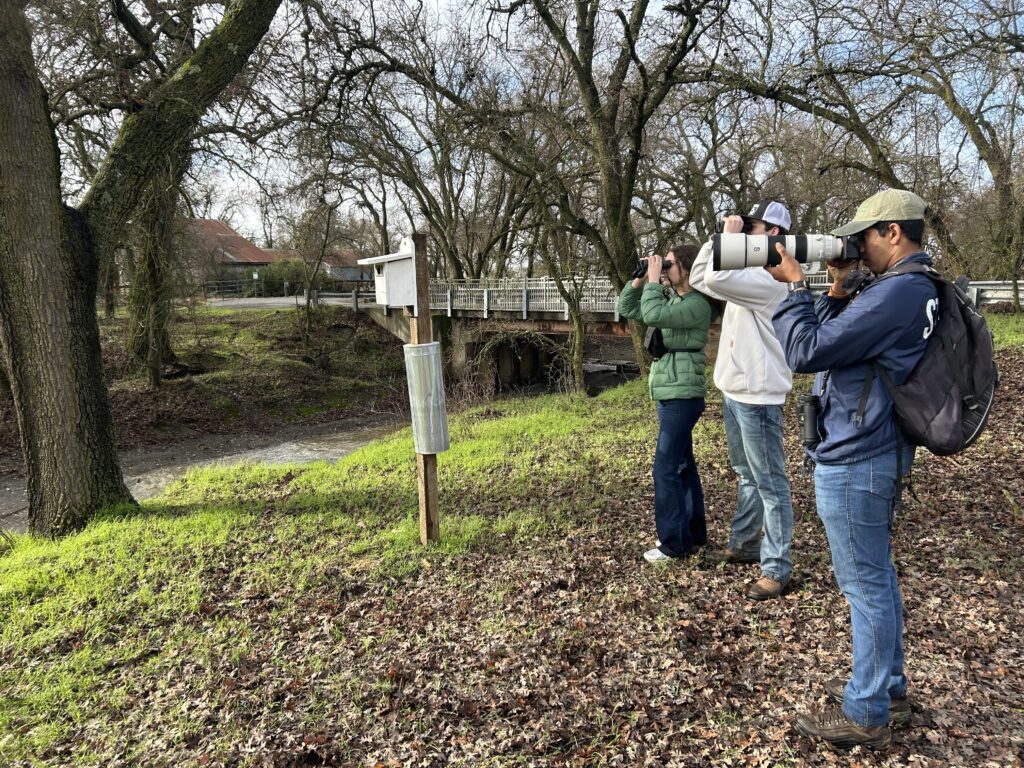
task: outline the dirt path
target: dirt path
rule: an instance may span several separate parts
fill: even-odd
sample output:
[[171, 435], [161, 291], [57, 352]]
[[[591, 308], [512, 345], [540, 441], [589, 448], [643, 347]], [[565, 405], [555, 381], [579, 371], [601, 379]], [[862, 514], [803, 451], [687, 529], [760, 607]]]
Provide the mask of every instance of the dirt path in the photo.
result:
[[[163, 446], [134, 449], [122, 452], [121, 464], [127, 486], [138, 501], [160, 494], [166, 485], [193, 467], [216, 462], [233, 463], [247, 460], [280, 463], [298, 461], [335, 460], [378, 438], [405, 425], [391, 416], [379, 417], [348, 419], [314, 425], [296, 425], [285, 427], [271, 434], [214, 434], [179, 441]], [[23, 533], [28, 524], [26, 479], [17, 475], [0, 474], [0, 529]]]

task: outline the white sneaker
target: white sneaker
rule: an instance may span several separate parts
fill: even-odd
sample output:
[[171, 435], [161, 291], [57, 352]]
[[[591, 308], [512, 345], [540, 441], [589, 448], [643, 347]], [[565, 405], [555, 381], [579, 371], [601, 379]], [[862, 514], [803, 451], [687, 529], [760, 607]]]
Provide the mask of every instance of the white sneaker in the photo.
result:
[[662, 562], [671, 560], [672, 558], [664, 553], [657, 547], [649, 550], [644, 553], [644, 559], [649, 562]]

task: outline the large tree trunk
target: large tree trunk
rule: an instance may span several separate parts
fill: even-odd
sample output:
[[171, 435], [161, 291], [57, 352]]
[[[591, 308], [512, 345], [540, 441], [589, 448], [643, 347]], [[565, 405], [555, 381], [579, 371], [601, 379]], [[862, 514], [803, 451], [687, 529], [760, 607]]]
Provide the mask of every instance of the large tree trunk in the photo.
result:
[[188, 157], [187, 152], [167, 166], [149, 182], [140, 205], [140, 214], [137, 218], [141, 252], [133, 273], [131, 292], [128, 303], [128, 331], [126, 345], [128, 357], [138, 365], [146, 367], [151, 388], [156, 389], [160, 386], [162, 365], [175, 359], [169, 332], [172, 304], [172, 292], [170, 282], [170, 268], [174, 255], [174, 225], [176, 218], [180, 184], [187, 167]]
[[0, 213], [0, 344], [5, 372], [10, 380], [28, 475], [31, 531], [37, 534], [57, 535], [82, 528], [95, 509], [131, 499], [117, 463], [110, 406], [103, 377], [95, 302], [98, 274], [95, 249], [79, 216], [62, 205], [55, 145], [32, 57], [30, 35], [24, 15], [11, 1], [0, 3]]
[[15, 403], [28, 475], [30, 528], [35, 534], [58, 535], [82, 528], [97, 509], [131, 499], [120, 472], [113, 433], [111, 411], [103, 377], [95, 303], [99, 255], [112, 258], [147, 181], [172, 157], [184, 150], [203, 113], [242, 67], [266, 31], [281, 0], [236, 0], [194, 55], [154, 91], [140, 111], [128, 117], [77, 213], [62, 206], [56, 144], [31, 52], [31, 36], [21, 0], [0, 0], [0, 351]]

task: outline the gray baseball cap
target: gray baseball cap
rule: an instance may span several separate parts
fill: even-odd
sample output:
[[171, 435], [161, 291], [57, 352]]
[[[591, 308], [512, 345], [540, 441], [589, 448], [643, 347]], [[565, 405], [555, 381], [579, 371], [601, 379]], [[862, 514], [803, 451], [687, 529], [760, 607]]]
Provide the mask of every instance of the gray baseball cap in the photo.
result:
[[833, 231], [833, 236], [842, 237], [861, 232], [880, 222], [897, 221], [923, 220], [927, 206], [924, 200], [915, 194], [906, 190], [886, 189], [875, 194], [863, 201], [856, 211], [853, 220]]
[[787, 208], [780, 202], [770, 199], [760, 199], [747, 215], [741, 215], [745, 221], [756, 220], [764, 221], [769, 226], [779, 226], [788, 232], [791, 227], [791, 217]]

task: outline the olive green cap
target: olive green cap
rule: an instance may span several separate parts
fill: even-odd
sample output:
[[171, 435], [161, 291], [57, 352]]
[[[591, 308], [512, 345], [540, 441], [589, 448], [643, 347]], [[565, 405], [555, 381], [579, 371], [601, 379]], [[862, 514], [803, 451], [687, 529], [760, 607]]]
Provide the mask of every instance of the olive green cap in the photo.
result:
[[863, 201], [856, 211], [853, 220], [832, 232], [833, 236], [842, 237], [858, 233], [879, 222], [898, 221], [923, 220], [927, 205], [924, 200], [914, 193], [905, 190], [887, 189], [875, 194]]

